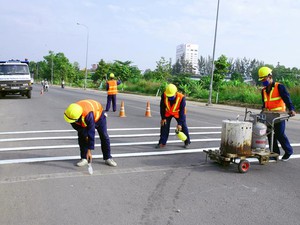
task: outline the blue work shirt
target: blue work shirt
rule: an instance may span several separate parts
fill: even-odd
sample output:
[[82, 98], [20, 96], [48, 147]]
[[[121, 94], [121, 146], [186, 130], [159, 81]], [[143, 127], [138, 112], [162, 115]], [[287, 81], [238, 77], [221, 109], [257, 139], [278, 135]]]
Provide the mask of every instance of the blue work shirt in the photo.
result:
[[[95, 130], [96, 124], [94, 118], [94, 113], [91, 111], [92, 112], [88, 113], [84, 120], [87, 126], [86, 127], [82, 127], [81, 125], [75, 123], [71, 123], [72, 127], [78, 132], [78, 138], [87, 141], [87, 145], [88, 149], [93, 150], [94, 150], [95, 144]], [[101, 120], [102, 116], [105, 116], [102, 114], [99, 120]], [[81, 117], [80, 118], [81, 120]], [[86, 139], [87, 138], [89, 139]]]

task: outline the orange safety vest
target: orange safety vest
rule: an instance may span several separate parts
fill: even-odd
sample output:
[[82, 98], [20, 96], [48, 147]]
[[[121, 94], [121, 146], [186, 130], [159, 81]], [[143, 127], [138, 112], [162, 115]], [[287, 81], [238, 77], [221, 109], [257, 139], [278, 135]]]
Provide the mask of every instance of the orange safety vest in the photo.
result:
[[270, 111], [286, 111], [286, 106], [280, 95], [278, 88], [279, 83], [277, 81], [269, 94], [266, 92], [266, 88], [263, 89], [263, 94], [265, 106], [266, 109]]
[[117, 81], [115, 80], [111, 80], [107, 81], [107, 82], [109, 86], [109, 88], [107, 92], [108, 95], [113, 95], [117, 94]]
[[170, 103], [167, 96], [166, 97], [166, 93], [164, 93], [164, 102], [166, 107], [165, 114], [166, 117], [174, 116], [175, 118], [179, 118], [180, 105], [182, 100], [184, 96], [184, 95], [178, 92], [177, 91], [176, 98], [175, 104], [173, 104], [171, 108]]
[[87, 100], [82, 100], [75, 103], [79, 105], [83, 108], [83, 112], [81, 117], [81, 121], [75, 123], [83, 127], [87, 127], [87, 125], [85, 122], [85, 117], [89, 114], [87, 113], [93, 112], [94, 116], [94, 121], [97, 122], [100, 118], [101, 115], [103, 111], [103, 109], [102, 105], [98, 102], [94, 100], [89, 99]]

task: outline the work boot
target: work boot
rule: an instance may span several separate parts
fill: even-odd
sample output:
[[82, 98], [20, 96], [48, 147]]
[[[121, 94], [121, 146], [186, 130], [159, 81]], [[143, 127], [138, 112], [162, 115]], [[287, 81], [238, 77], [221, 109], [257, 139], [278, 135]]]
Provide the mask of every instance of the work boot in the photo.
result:
[[282, 158], [281, 160], [284, 161], [288, 161], [289, 160], [291, 155], [286, 153], [285, 153]]
[[87, 159], [81, 159], [77, 164], [78, 167], [82, 167], [87, 165], [88, 163]]
[[188, 149], [189, 148], [189, 144], [185, 144], [184, 147], [186, 149]]
[[188, 149], [190, 144], [191, 144], [191, 142], [186, 140], [184, 143], [184, 148]]
[[106, 160], [105, 159], [105, 164], [106, 164], [113, 167], [117, 167], [117, 163], [111, 158]]
[[154, 147], [157, 149], [163, 148], [167, 145], [163, 144], [158, 144]]

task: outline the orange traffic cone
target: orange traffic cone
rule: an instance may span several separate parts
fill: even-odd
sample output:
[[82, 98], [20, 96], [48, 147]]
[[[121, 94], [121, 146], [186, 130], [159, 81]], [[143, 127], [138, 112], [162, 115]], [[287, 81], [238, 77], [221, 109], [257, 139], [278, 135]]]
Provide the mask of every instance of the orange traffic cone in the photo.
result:
[[124, 102], [123, 100], [121, 103], [120, 111], [119, 116], [120, 117], [126, 117], [125, 113]]
[[150, 103], [148, 100], [146, 108], [145, 117], [151, 117], [150, 104]]

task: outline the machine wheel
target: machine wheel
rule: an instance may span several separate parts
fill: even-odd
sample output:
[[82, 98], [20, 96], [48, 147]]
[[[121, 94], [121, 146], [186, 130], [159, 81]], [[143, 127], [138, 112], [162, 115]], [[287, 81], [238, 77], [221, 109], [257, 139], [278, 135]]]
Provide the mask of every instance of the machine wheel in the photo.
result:
[[238, 165], [238, 169], [240, 173], [245, 173], [249, 170], [250, 166], [250, 162], [247, 160], [241, 160]]

